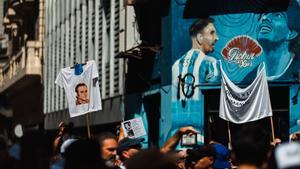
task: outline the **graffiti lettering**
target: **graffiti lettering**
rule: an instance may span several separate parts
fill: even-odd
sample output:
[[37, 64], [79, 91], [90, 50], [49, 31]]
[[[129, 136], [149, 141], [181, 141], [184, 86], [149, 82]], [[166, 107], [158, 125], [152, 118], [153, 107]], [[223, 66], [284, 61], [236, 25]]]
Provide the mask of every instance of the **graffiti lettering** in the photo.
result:
[[229, 41], [225, 46], [222, 51], [222, 54], [224, 58], [230, 62], [234, 63], [239, 65], [239, 67], [247, 67], [252, 66], [252, 62], [254, 58], [258, 57], [262, 52], [262, 48], [258, 43], [257, 41], [250, 37], [246, 35], [239, 35], [241, 36], [237, 36]]
[[238, 48], [231, 48], [228, 53], [229, 59], [228, 57], [229, 62], [233, 62], [238, 64], [240, 67], [244, 67], [251, 66], [252, 64], [252, 62], [251, 62], [254, 58], [254, 54], [248, 54], [246, 49], [244, 52], [240, 51], [240, 49]]

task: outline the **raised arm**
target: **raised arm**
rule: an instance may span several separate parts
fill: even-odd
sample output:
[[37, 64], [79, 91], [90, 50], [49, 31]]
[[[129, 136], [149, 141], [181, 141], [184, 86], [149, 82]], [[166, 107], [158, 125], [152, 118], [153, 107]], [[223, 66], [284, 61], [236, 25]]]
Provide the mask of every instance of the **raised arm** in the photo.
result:
[[179, 139], [180, 141], [182, 135], [185, 134], [190, 134], [188, 135], [199, 133], [198, 131], [191, 126], [185, 126], [187, 127], [182, 127], [178, 130], [176, 132], [173, 136], [169, 138], [165, 144], [164, 144], [160, 150], [162, 153], [166, 153], [170, 152], [170, 151], [175, 149], [175, 148], [179, 142]]

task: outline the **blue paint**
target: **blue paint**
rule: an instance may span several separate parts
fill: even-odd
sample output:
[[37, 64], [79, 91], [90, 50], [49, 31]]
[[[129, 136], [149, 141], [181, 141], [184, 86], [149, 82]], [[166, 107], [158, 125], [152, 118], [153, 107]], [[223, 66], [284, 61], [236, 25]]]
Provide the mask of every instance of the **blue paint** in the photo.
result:
[[[190, 113], [187, 117], [183, 114], [178, 114], [178, 117], [173, 117], [172, 105], [170, 101], [172, 96], [170, 90], [171, 92], [171, 86], [169, 86], [171, 82], [171, 75], [172, 73], [171, 68], [174, 62], [183, 55], [186, 51], [190, 49], [191, 43], [190, 37], [188, 36], [189, 28], [192, 23], [195, 19], [183, 19], [183, 14], [184, 6], [178, 4], [174, 1], [170, 1], [169, 15], [162, 19], [162, 43], [163, 49], [160, 56], [161, 74], [162, 84], [168, 92], [161, 92], [162, 101], [161, 104], [161, 109], [160, 132], [160, 138], [159, 143], [161, 147], [167, 139], [173, 134], [174, 134], [179, 127], [187, 124], [183, 121], [190, 121], [192, 123], [188, 123], [199, 129], [204, 127], [201, 127], [201, 115], [204, 113], [201, 113], [197, 110]], [[201, 108], [201, 105], [197, 105], [198, 108]], [[194, 121], [189, 120], [193, 117]], [[183, 111], [188, 111], [187, 109]], [[177, 120], [180, 118], [182, 120]]]
[[300, 131], [300, 94], [298, 94], [297, 100], [297, 104], [293, 104], [293, 97], [297, 95], [299, 84], [298, 85], [294, 85], [290, 86], [290, 134]]
[[[285, 71], [280, 77], [270, 78], [270, 82], [276, 81], [276, 84], [269, 83], [272, 86], [290, 86], [290, 132], [298, 131], [300, 128], [297, 124], [297, 119], [300, 119], [300, 94], [298, 97], [298, 103], [294, 105], [291, 102], [292, 97], [295, 95], [296, 89], [299, 84], [299, 78], [298, 71], [300, 67], [300, 47], [299, 37], [290, 35], [284, 42], [278, 36], [268, 39], [267, 29], [262, 30], [262, 24], [268, 19], [274, 19], [278, 14], [239, 13], [237, 14], [229, 14], [210, 16], [215, 19], [215, 25], [219, 39], [215, 45], [215, 52], [207, 54], [221, 61], [223, 67], [228, 76], [233, 82], [244, 86], [255, 78], [257, 66], [264, 61], [268, 61], [269, 65], [267, 71], [270, 77], [282, 71], [274, 71], [271, 65], [275, 65], [279, 57], [281, 64], [289, 58], [281, 54], [276, 58], [273, 57], [272, 48], [276, 49], [271, 41], [275, 41], [277, 37], [285, 45], [281, 49], [293, 54], [294, 57], [290, 65], [289, 63], [286, 69], [278, 64], [278, 69]], [[160, 146], [181, 126], [191, 125], [198, 129], [202, 133], [204, 133], [204, 105], [203, 94], [199, 91], [199, 100], [191, 100], [187, 102], [185, 107], [182, 107], [181, 102], [172, 102], [174, 92], [171, 92], [172, 86], [172, 75], [171, 68], [175, 61], [185, 54], [191, 47], [191, 41], [188, 32], [190, 26], [194, 19], [183, 19], [183, 15], [184, 5], [178, 4], [170, 0], [169, 14], [162, 18], [162, 38], [161, 42], [162, 50], [158, 56], [158, 68], [154, 71], [158, 71], [161, 78], [161, 84], [164, 90], [160, 90], [161, 96], [161, 117], [159, 122], [160, 126], [159, 135], [159, 142]], [[250, 66], [241, 68], [237, 63], [230, 62], [222, 57], [222, 50], [229, 41], [233, 38], [241, 35], [246, 35], [257, 41], [264, 51], [261, 54], [253, 59]], [[287, 27], [279, 29], [280, 34], [287, 34], [291, 29], [299, 35], [300, 29], [300, 9], [298, 1], [293, 1], [287, 11], [283, 11], [283, 15], [284, 19], [276, 21], [269, 25], [273, 30], [277, 29], [275, 24], [282, 25]], [[129, 107], [133, 106], [132, 110], [132, 114], [141, 114], [141, 101], [137, 101], [142, 97], [136, 97], [131, 103]], [[220, 89], [219, 83], [204, 84], [200, 89]], [[291, 50], [291, 43], [296, 44]]]
[[149, 135], [148, 124], [147, 117], [146, 113], [144, 109], [144, 107], [142, 104], [142, 108], [140, 114], [134, 114], [134, 118], [136, 118], [141, 117], [142, 119], [142, 121], [144, 125], [146, 133], [147, 133], [146, 136], [143, 136], [144, 140], [145, 139], [143, 143], [142, 141], [142, 144], [143, 148], [147, 149], [149, 144], [148, 141], [148, 133]]
[[[296, 57], [294, 59], [292, 63], [285, 67], [279, 67], [282, 65], [278, 65], [278, 69], [285, 70], [277, 72], [284, 72], [278, 77], [272, 78], [272, 65], [276, 64], [271, 60], [276, 61], [279, 59], [272, 57], [275, 53], [270, 53], [268, 45], [272, 44], [264, 40], [261, 36], [263, 32], [258, 31], [268, 15], [270, 15], [271, 19], [279, 13], [269, 14], [245, 13], [238, 14], [233, 14], [212, 16], [215, 20], [215, 25], [220, 40], [215, 45], [215, 51], [207, 55], [220, 59], [227, 74], [233, 82], [243, 84], [251, 82], [255, 78], [257, 66], [264, 61], [269, 61], [269, 81], [283, 82], [282, 85], [286, 85], [286, 82], [296, 82], [298, 79], [298, 70], [300, 66], [300, 62], [297, 51], [300, 51], [299, 46], [295, 49], [293, 49]], [[180, 126], [192, 125], [202, 132], [204, 132], [203, 128], [204, 124], [204, 114], [203, 95], [200, 100], [191, 100], [186, 102], [186, 106], [182, 108], [182, 103], [179, 101], [170, 103], [170, 98], [173, 98], [172, 94], [162, 95], [162, 103], [161, 112], [164, 113], [161, 128], [161, 138], [160, 142], [162, 143], [174, 133]], [[183, 55], [184, 51], [188, 51], [191, 46], [190, 39], [188, 35], [188, 31], [191, 21], [182, 19], [182, 8], [172, 4], [170, 10], [170, 11], [174, 12], [169, 14], [169, 19], [164, 19], [162, 30], [168, 29], [167, 34], [162, 34], [165, 39], [162, 46], [167, 46], [171, 48], [161, 55], [167, 55], [172, 57], [172, 64]], [[241, 68], [237, 63], [228, 62], [228, 60], [224, 59], [221, 53], [226, 44], [233, 38], [242, 35], [246, 35], [257, 41], [262, 48], [263, 52], [252, 60], [250, 66]], [[291, 27], [287, 20], [282, 19], [276, 21], [271, 25], [273, 30], [277, 29], [282, 34], [286, 34], [290, 31]], [[299, 103], [296, 105], [290, 105], [291, 123], [295, 126], [295, 120], [298, 116], [296, 112], [299, 112]], [[293, 36], [287, 37], [284, 39], [288, 45], [283, 46], [289, 52], [289, 43], [297, 37]], [[219, 84], [203, 86], [202, 88], [208, 89], [219, 88]], [[281, 63], [289, 59], [282, 54], [278, 56]], [[283, 11], [283, 15], [291, 16], [294, 11], [290, 9], [286, 15]], [[270, 39], [271, 42], [277, 40], [275, 39], [281, 37], [274, 37]], [[168, 27], [171, 21], [172, 23], [172, 28]], [[291, 87], [291, 93], [295, 93], [293, 89]], [[274, 85], [281, 85], [280, 82]], [[284, 27], [279, 27], [281, 23]], [[184, 41], [187, 42], [183, 45]]]
[[183, 19], [183, 14], [184, 6], [178, 4], [173, 1], [170, 1], [170, 5], [169, 14], [162, 18], [162, 42], [161, 40], [162, 45], [162, 49], [161, 53], [159, 57], [160, 61], [160, 72], [162, 82], [162, 86], [170, 85], [171, 79], [171, 70], [172, 64], [188, 50], [190, 49], [191, 43], [190, 39], [188, 35], [188, 31], [189, 27], [194, 20], [192, 19]]

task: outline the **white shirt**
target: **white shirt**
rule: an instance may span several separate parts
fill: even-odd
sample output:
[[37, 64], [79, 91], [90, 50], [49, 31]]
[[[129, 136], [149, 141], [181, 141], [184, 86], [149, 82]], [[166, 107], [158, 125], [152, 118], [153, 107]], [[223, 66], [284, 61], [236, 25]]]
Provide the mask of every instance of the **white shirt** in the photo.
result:
[[80, 116], [89, 112], [97, 111], [102, 109], [101, 99], [100, 95], [99, 84], [97, 79], [98, 77], [98, 73], [96, 65], [94, 61], [87, 61], [87, 64], [83, 66], [83, 72], [79, 75], [75, 75], [75, 70], [69, 67], [61, 69], [55, 81], [56, 84], [63, 88], [64, 88], [68, 102], [69, 108], [70, 117]]

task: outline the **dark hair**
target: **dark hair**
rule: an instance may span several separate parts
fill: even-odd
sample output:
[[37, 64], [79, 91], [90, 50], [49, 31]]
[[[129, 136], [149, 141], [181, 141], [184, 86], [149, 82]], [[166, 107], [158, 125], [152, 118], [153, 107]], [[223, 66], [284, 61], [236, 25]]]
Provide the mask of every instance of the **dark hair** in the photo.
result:
[[78, 92], [78, 88], [81, 86], [86, 86], [86, 87], [88, 86], [84, 83], [80, 83], [78, 84], [77, 84], [75, 88], [75, 92]]
[[192, 149], [188, 149], [187, 151], [187, 155], [185, 163], [186, 167], [191, 167], [193, 162], [196, 162], [204, 157], [213, 157], [215, 160], [216, 156], [216, 153], [214, 147], [211, 145], [210, 144], [206, 145], [198, 146]]
[[99, 145], [97, 141], [88, 139], [84, 139], [86, 140], [78, 140], [74, 142], [66, 149], [65, 156], [65, 169], [83, 169], [87, 168], [92, 169], [102, 168], [104, 167], [104, 163], [101, 157], [99, 149]]
[[175, 162], [168, 156], [164, 154], [162, 154], [159, 150], [153, 149], [149, 149], [151, 150], [143, 150], [138, 153], [131, 158], [127, 161], [127, 169], [142, 169], [140, 168], [147, 169], [175, 169], [177, 168]]
[[4, 136], [0, 135], [0, 151], [4, 151], [2, 152], [6, 151], [4, 152], [8, 151], [8, 147], [7, 142]]
[[268, 133], [261, 127], [257, 126], [247, 126], [243, 128], [234, 136], [234, 138], [232, 141], [232, 147], [234, 155], [236, 161], [235, 161], [238, 165], [243, 164], [251, 164], [259, 167], [260, 166], [267, 160], [267, 155], [270, 150], [270, 137]]
[[101, 149], [103, 145], [103, 142], [107, 139], [113, 139], [117, 141], [117, 139], [116, 135], [112, 134], [114, 133], [108, 132], [104, 132], [100, 134], [97, 138], [98, 138], [98, 142], [99, 142]]
[[215, 20], [209, 17], [206, 18], [201, 18], [197, 20], [194, 22], [193, 23], [190, 27], [189, 30], [189, 35], [192, 37], [196, 36], [198, 33], [202, 32], [205, 27], [210, 23], [213, 23], [214, 21]]
[[20, 147], [21, 151], [20, 152], [20, 164], [19, 164], [21, 168], [42, 169], [48, 168], [50, 163], [50, 159], [52, 155], [52, 146], [51, 137], [43, 132], [41, 131], [37, 131], [33, 130], [35, 131], [29, 131], [21, 138]]

